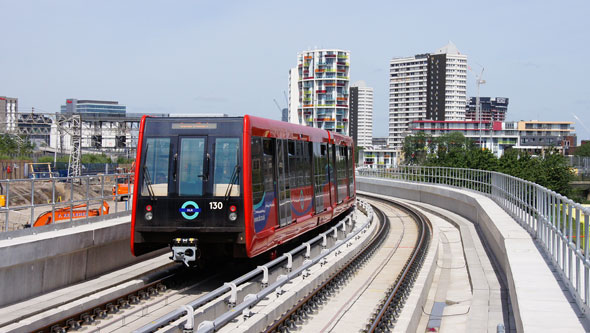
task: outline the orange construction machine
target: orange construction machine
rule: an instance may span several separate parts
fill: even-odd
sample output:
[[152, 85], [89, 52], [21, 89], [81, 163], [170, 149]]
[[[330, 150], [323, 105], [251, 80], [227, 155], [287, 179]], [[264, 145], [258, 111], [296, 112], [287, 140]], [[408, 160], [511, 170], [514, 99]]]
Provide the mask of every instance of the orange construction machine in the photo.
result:
[[117, 178], [116, 185], [113, 186], [112, 190], [113, 200], [117, 200], [122, 201], [126, 198], [128, 199], [129, 197], [129, 185], [133, 186], [133, 183], [129, 184], [127, 179], [123, 177], [121, 178]]
[[[55, 221], [84, 218], [94, 216], [107, 215], [109, 212], [109, 206], [106, 201], [103, 201], [102, 207], [95, 209], [86, 209], [87, 205], [85, 204], [81, 204], [71, 207], [67, 207], [63, 208], [55, 209], [54, 213], [55, 217]], [[37, 218], [33, 224], [33, 227], [48, 225], [54, 222], [52, 218], [52, 210], [47, 212], [43, 213]]]

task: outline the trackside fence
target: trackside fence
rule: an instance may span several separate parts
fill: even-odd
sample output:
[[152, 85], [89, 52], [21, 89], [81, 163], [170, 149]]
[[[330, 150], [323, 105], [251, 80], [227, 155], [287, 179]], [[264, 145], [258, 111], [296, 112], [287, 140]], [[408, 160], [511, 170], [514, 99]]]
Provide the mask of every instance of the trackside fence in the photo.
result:
[[590, 289], [589, 230], [588, 226], [590, 210], [568, 198], [537, 184], [505, 174], [491, 171], [457, 168], [414, 166], [401, 166], [394, 169], [379, 169], [357, 168], [359, 176], [444, 185], [477, 191], [491, 198], [530, 233], [550, 259], [582, 310], [587, 311], [590, 307]]
[[126, 211], [131, 211], [131, 205], [126, 201], [133, 196], [133, 173], [122, 173], [120, 174], [111, 174], [91, 175], [76, 177], [33, 178], [0, 180], [0, 232], [12, 231], [32, 227], [43, 215], [45, 219], [50, 218], [51, 224], [60, 223], [74, 223], [84, 221], [86, 218], [105, 214], [107, 205], [110, 214], [115, 214]]

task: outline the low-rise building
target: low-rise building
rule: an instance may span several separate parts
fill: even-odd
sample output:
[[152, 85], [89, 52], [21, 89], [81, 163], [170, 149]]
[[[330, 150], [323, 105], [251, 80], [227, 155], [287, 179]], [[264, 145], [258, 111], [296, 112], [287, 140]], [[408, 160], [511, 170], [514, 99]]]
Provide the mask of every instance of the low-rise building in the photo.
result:
[[359, 157], [358, 166], [365, 167], [373, 169], [384, 169], [396, 167], [398, 164], [398, 154], [395, 149], [389, 148], [368, 148], [360, 152]]
[[416, 134], [421, 131], [434, 137], [438, 137], [453, 132], [460, 132], [466, 137], [473, 139], [475, 143], [492, 152], [498, 157], [502, 155], [507, 148], [521, 149], [532, 154], [540, 154], [548, 148], [553, 147], [565, 154], [566, 138], [574, 133], [573, 122], [548, 122], [530, 121], [504, 122], [483, 120], [479, 121], [445, 121], [419, 120], [412, 122], [411, 133]]
[[519, 143], [520, 149], [523, 149], [533, 154], [539, 154], [545, 149], [549, 147], [554, 147], [563, 152], [567, 144], [563, 142], [567, 137], [574, 134], [573, 122], [565, 121], [541, 121], [534, 120], [530, 121], [518, 121]]

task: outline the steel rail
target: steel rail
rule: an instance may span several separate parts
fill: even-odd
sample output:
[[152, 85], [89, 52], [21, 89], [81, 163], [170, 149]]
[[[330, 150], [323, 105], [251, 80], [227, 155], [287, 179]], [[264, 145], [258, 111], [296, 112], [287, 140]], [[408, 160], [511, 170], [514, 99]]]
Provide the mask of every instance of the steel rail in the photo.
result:
[[414, 208], [399, 202], [378, 197], [363, 195], [379, 201], [382, 201], [390, 205], [394, 205], [412, 216], [418, 227], [419, 231], [419, 236], [417, 240], [411, 256], [407, 261], [402, 271], [398, 276], [388, 295], [377, 313], [374, 320], [367, 327], [367, 332], [384, 332], [389, 330], [401, 310], [404, 302], [412, 287], [416, 277], [421, 267], [429, 246], [431, 234], [431, 225], [428, 219], [424, 215]]
[[340, 281], [359, 268], [361, 263], [367, 260], [384, 241], [389, 233], [390, 229], [390, 222], [388, 217], [379, 209], [371, 205], [375, 214], [381, 216], [379, 220], [379, 229], [371, 240], [347, 263], [322, 284], [314, 289], [311, 293], [301, 300], [290, 310], [285, 313], [264, 331], [268, 333], [273, 332], [283, 332], [285, 327], [292, 328], [296, 320], [300, 319], [303, 315], [304, 308], [311, 309], [308, 306], [309, 303], [315, 303], [314, 300], [321, 299], [327, 291], [328, 294], [334, 286], [340, 283]]
[[[232, 290], [232, 286], [238, 286], [251, 281], [258, 276], [273, 268], [279, 267], [280, 265], [291, 262], [288, 258], [292, 258], [296, 255], [308, 250], [308, 248], [322, 241], [331, 233], [337, 233], [339, 229], [345, 228], [353, 222], [352, 213], [350, 213], [334, 226], [327, 231], [300, 245], [294, 249], [288, 252], [266, 264], [258, 267], [250, 272], [223, 285], [209, 293], [182, 307], [169, 313], [134, 331], [135, 332], [152, 332], [157, 330], [188, 315], [187, 307], [195, 310]], [[235, 305], [231, 310], [219, 316], [214, 321], [203, 322], [197, 332], [210, 332], [218, 329], [241, 314], [243, 310], [247, 309], [254, 305], [259, 301], [276, 290], [331, 253], [339, 246], [345, 243], [355, 236], [370, 224], [372, 220], [372, 215], [369, 220], [360, 228], [355, 233], [351, 234], [342, 241], [338, 241], [336, 246], [329, 250], [325, 251], [319, 256], [313, 259], [309, 259], [306, 254], [304, 264], [298, 268], [293, 270], [282, 279], [271, 284], [264, 288], [252, 297], [245, 299], [240, 303]], [[178, 325], [184, 325], [187, 321], [186, 319]], [[361, 201], [360, 206], [365, 204]]]
[[[126, 309], [135, 304], [139, 304], [142, 300], [146, 300], [166, 290], [171, 285], [175, 284], [174, 279], [178, 277], [178, 271], [180, 267], [175, 268], [171, 267], [172, 271], [165, 274], [165, 276], [159, 278], [140, 287], [111, 299], [104, 301], [97, 305], [92, 306], [61, 319], [57, 320], [34, 331], [38, 333], [43, 332], [56, 333], [65, 332], [78, 329], [85, 325], [89, 325], [95, 322], [96, 319], [104, 319], [109, 314], [114, 314], [120, 311], [120, 309]], [[70, 303], [75, 302], [92, 294], [88, 294], [67, 302]], [[43, 311], [39, 311], [30, 315], [40, 314]], [[97, 292], [103, 291], [104, 289], [94, 291]]]

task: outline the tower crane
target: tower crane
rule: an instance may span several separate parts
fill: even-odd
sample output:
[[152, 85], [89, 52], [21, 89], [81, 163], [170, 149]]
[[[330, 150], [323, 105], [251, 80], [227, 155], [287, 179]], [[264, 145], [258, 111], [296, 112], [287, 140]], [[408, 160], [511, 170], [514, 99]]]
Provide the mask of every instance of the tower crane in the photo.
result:
[[279, 112], [282, 112], [282, 109], [276, 99], [273, 98], [273, 100], [275, 104], [279, 110]]

